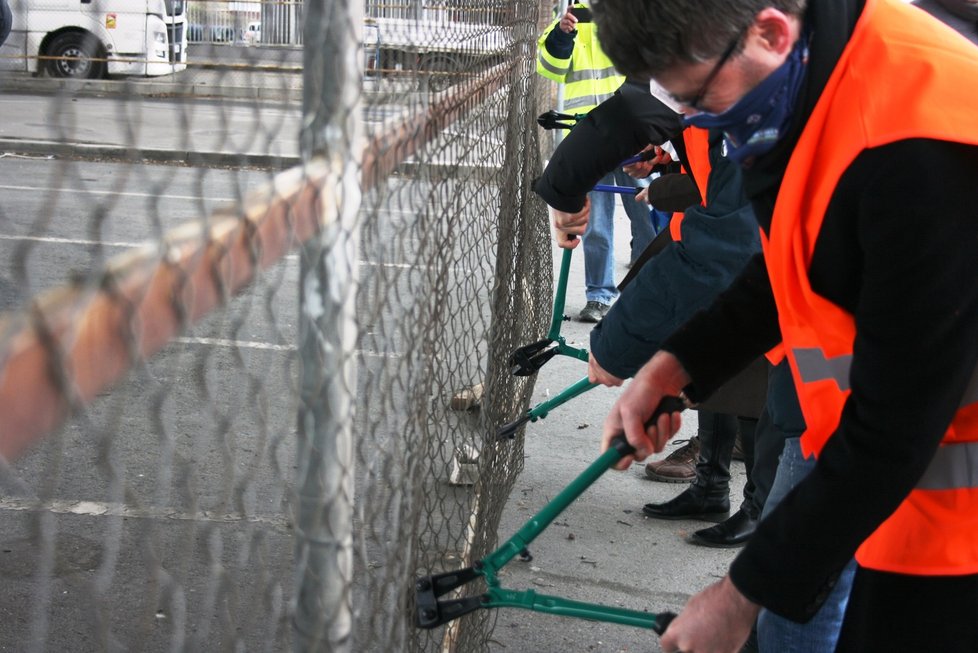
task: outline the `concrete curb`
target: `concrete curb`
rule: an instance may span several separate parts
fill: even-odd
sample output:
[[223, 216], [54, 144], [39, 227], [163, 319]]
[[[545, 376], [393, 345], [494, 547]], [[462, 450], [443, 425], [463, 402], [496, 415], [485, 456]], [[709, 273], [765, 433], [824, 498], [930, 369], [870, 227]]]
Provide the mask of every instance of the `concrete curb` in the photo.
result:
[[299, 164], [301, 159], [297, 156], [287, 156], [263, 154], [208, 152], [143, 148], [135, 149], [117, 145], [63, 142], [47, 140], [26, 140], [7, 138], [0, 138], [0, 151], [25, 155], [51, 155], [64, 158], [89, 160], [94, 159], [108, 159], [209, 167], [247, 167], [276, 170], [284, 170]]
[[0, 78], [0, 89], [4, 92], [25, 92], [54, 95], [61, 93], [76, 95], [100, 96], [191, 97], [203, 99], [214, 98], [289, 103], [302, 101], [302, 88], [223, 86], [216, 86], [206, 83], [168, 82], [153, 80], [65, 80], [25, 75], [12, 75]]

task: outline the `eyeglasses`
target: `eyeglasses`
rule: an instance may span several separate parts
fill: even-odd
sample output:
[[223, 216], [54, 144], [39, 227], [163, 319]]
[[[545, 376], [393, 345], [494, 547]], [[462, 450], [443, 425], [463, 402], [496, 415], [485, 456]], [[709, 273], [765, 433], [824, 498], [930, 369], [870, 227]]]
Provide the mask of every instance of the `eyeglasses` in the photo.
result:
[[673, 100], [682, 105], [700, 112], [705, 110], [701, 104], [711, 85], [716, 77], [735, 52], [744, 34], [743, 30], [736, 35], [723, 52], [718, 60], [704, 81], [696, 95], [690, 101], [672, 95]]

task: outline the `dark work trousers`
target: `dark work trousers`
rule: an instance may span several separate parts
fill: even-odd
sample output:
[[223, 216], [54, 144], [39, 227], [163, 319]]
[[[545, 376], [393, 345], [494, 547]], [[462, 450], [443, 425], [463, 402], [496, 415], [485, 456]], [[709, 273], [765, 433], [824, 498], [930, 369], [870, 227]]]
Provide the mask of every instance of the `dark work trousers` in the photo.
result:
[[786, 360], [770, 368], [768, 379], [768, 393], [763, 412], [758, 421], [754, 441], [754, 463], [750, 478], [753, 484], [753, 491], [750, 501], [753, 505], [747, 512], [752, 515], [760, 515], [774, 482], [780, 458], [786, 438], [799, 438], [805, 430], [805, 424], [793, 382], [789, 365]]
[[744, 489], [744, 502], [742, 506], [752, 517], [758, 516], [760, 512], [754, 513], [752, 470], [754, 462], [754, 442], [757, 420], [736, 417], [731, 415], [700, 409], [698, 413], [698, 435], [700, 442], [700, 451], [696, 466], [696, 476], [692, 485], [695, 493], [714, 498], [721, 498], [729, 495], [730, 467], [736, 437], [739, 429], [747, 474], [747, 482]]

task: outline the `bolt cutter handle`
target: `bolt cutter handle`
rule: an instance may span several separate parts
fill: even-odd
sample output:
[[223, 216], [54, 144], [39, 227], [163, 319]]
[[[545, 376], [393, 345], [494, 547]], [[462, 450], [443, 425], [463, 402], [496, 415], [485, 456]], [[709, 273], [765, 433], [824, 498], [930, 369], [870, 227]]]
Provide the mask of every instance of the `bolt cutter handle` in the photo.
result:
[[650, 160], [656, 156], [655, 148], [650, 150], [644, 151], [623, 161], [618, 165], [621, 167], [636, 163]]
[[624, 195], [637, 195], [643, 188], [601, 184], [594, 185], [593, 191], [601, 192], [616, 193]]

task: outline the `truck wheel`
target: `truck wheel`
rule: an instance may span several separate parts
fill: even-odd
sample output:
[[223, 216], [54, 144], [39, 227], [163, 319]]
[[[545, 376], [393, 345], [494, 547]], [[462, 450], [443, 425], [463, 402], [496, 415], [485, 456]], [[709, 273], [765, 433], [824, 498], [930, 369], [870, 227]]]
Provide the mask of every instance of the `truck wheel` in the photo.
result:
[[59, 78], [88, 79], [103, 78], [106, 68], [104, 59], [104, 55], [96, 37], [89, 33], [75, 32], [66, 32], [55, 37], [50, 43], [45, 52], [47, 56], [59, 58], [48, 60], [46, 64], [47, 71], [50, 76]]
[[463, 67], [462, 62], [450, 55], [444, 54], [428, 54], [420, 58], [418, 76], [421, 90], [427, 90], [431, 92], [440, 92], [459, 82]]

